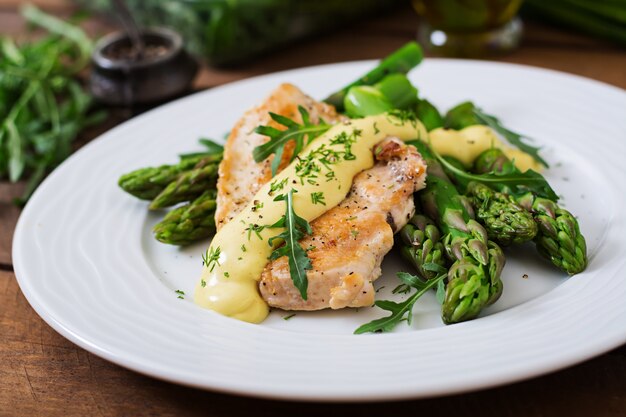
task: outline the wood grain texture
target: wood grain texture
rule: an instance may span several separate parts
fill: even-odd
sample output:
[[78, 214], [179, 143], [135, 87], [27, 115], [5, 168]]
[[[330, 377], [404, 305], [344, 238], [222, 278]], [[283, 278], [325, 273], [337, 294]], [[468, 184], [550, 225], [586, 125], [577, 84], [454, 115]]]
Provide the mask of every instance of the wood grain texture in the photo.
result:
[[[548, 416], [626, 416], [626, 346], [575, 367], [529, 381], [480, 392], [428, 400], [361, 405], [355, 404], [306, 404], [252, 399], [206, 392], [165, 383], [115, 366], [85, 351], [63, 338], [43, 322], [25, 300], [11, 271], [11, 241], [19, 210], [9, 202], [20, 193], [22, 185], [0, 183], [0, 416], [200, 416], [241, 416], [248, 415], [271, 416], [408, 415], [445, 416], [454, 415], [490, 417], [509, 416], [539, 417]], [[415, 36], [417, 21], [409, 7], [397, 13], [377, 18], [342, 31], [302, 42], [237, 67], [227, 68], [203, 68], [194, 85], [194, 89], [203, 89], [256, 75], [304, 66], [361, 59], [380, 58]], [[523, 45], [515, 52], [494, 60], [550, 68], [585, 76], [626, 89], [626, 55], [623, 50], [604, 42], [541, 25], [527, 24]], [[0, 0], [0, 33], [25, 38], [24, 24], [16, 11], [21, 0]], [[107, 129], [143, 110], [114, 111], [106, 125], [82, 135], [76, 146], [80, 146]], [[70, 15], [72, 9], [67, 0], [35, 0], [37, 4], [62, 16]], [[105, 33], [112, 27], [110, 23], [92, 19], [84, 25], [92, 37]]]

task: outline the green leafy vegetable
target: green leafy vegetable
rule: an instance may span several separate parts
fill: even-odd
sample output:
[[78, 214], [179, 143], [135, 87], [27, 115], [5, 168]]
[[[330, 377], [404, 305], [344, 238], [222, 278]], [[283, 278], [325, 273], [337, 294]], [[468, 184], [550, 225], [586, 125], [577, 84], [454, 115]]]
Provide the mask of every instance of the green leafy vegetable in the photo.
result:
[[512, 163], [501, 171], [495, 171], [484, 174], [472, 174], [460, 169], [433, 151], [434, 155], [450, 176], [457, 182], [465, 186], [471, 181], [475, 181], [488, 186], [494, 184], [504, 185], [515, 191], [515, 193], [531, 192], [536, 195], [557, 201], [558, 197], [549, 184], [542, 175], [530, 169], [525, 172], [521, 172], [515, 169]]
[[410, 325], [412, 321], [412, 309], [416, 301], [431, 288], [439, 285], [447, 275], [445, 273], [427, 282], [422, 281], [418, 277], [405, 272], [400, 272], [396, 275], [402, 280], [404, 284], [417, 290], [417, 292], [413, 294], [404, 301], [399, 303], [386, 300], [375, 301], [375, 305], [384, 310], [391, 312], [391, 315], [378, 319], [372, 321], [361, 326], [355, 330], [354, 334], [361, 334], [369, 332], [390, 332], [401, 322], [405, 320]]
[[271, 119], [288, 129], [281, 130], [268, 126], [260, 126], [255, 129], [256, 133], [270, 137], [269, 141], [256, 147], [253, 151], [253, 156], [256, 163], [260, 162], [266, 159], [274, 153], [274, 158], [271, 165], [273, 177], [277, 172], [284, 152], [284, 148], [287, 143], [291, 141], [295, 141], [295, 146], [290, 161], [292, 161], [304, 147], [309, 142], [323, 133], [331, 127], [321, 119], [318, 124], [311, 123], [308, 111], [303, 107], [298, 105], [298, 110], [302, 118], [302, 125], [286, 117], [270, 112]]
[[92, 100], [74, 77], [89, 62], [92, 43], [80, 28], [49, 15], [32, 6], [24, 6], [22, 13], [27, 22], [47, 30], [49, 35], [35, 42], [16, 45], [10, 38], [0, 37], [0, 178], [7, 178], [13, 182], [28, 178], [25, 191], [18, 203], [24, 203], [48, 172], [64, 160], [72, 151], [71, 143], [82, 129], [104, 119], [104, 112], [90, 113]]
[[273, 250], [270, 256], [270, 260], [274, 260], [287, 255], [290, 271], [290, 275], [295, 287], [299, 290], [301, 296], [305, 301], [307, 297], [308, 280], [306, 275], [306, 271], [312, 268], [311, 262], [307, 254], [306, 250], [302, 248], [298, 242], [303, 237], [312, 233], [311, 227], [307, 220], [301, 217], [296, 214], [293, 205], [293, 188], [285, 195], [281, 195], [278, 199], [284, 199], [286, 203], [286, 212], [284, 216], [271, 227], [284, 227], [285, 229], [282, 233], [269, 239], [268, 243], [273, 246], [275, 239], [280, 239], [285, 243]]

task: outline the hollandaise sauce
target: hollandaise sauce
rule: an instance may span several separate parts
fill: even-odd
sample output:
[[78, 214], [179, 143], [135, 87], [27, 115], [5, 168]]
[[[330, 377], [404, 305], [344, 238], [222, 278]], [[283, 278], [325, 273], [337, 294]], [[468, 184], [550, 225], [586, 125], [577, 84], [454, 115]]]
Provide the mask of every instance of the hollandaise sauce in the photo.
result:
[[486, 126], [480, 125], [473, 125], [460, 130], [456, 130], [440, 128], [432, 130], [429, 134], [429, 139], [431, 148], [440, 155], [447, 156], [451, 156], [459, 160], [467, 166], [470, 166], [480, 153], [491, 148], [500, 148], [508, 158], [513, 161], [517, 168], [523, 171], [530, 169], [537, 171], [541, 171], [541, 165], [534, 160], [532, 156], [520, 150], [512, 148], [503, 143], [492, 129]]

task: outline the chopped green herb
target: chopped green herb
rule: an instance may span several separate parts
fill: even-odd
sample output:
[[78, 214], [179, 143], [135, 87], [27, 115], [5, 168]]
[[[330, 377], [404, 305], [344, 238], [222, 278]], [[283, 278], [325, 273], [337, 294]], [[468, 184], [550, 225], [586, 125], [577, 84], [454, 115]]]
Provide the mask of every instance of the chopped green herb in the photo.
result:
[[323, 192], [312, 192], [310, 195], [312, 204], [320, 204], [325, 206], [326, 205], [325, 201], [325, 197]]
[[351, 233], [352, 237], [356, 239], [360, 232], [357, 230], [352, 229], [350, 233]]
[[250, 209], [254, 212], [255, 212], [260, 209], [263, 208], [264, 204], [265, 203], [258, 201], [260, 200], [254, 200], [253, 202], [254, 206]]
[[246, 244], [242, 244], [241, 247], [242, 252], [246, 252], [247, 250], [246, 246], [244, 245]]
[[262, 231], [267, 227], [266, 225], [262, 225], [254, 224], [250, 223], [244, 230], [248, 231], [247, 235], [247, 239], [250, 240], [253, 232], [260, 240], [264, 240], [260, 233]]
[[202, 288], [206, 287], [206, 283], [207, 284], [205, 280], [203, 279], [201, 279], [200, 283]]
[[398, 294], [396, 293], [402, 294], [406, 294], [410, 292], [411, 288], [409, 285], [402, 283], [397, 286], [392, 290], [392, 294]]
[[288, 180], [288, 178], [286, 178], [281, 181], [280, 182], [276, 180], [271, 182], [270, 184], [270, 188], [269, 195], [271, 196], [275, 192], [283, 189], [285, 186]]
[[175, 290], [175, 293], [179, 295], [178, 296], [177, 298], [182, 299], [184, 299], [184, 295], [185, 295], [184, 291], [180, 290], [176, 289], [178, 290]]
[[225, 277], [227, 278], [231, 277], [230, 276], [229, 272], [225, 271], [224, 274]]
[[221, 254], [221, 247], [219, 246], [216, 248], [211, 247], [202, 255], [203, 265], [205, 266], [212, 272], [217, 264], [219, 267], [219, 258]]
[[283, 316], [283, 320], [287, 321], [288, 320], [294, 317], [295, 316], [297, 315], [294, 313], [291, 314], [284, 317]]

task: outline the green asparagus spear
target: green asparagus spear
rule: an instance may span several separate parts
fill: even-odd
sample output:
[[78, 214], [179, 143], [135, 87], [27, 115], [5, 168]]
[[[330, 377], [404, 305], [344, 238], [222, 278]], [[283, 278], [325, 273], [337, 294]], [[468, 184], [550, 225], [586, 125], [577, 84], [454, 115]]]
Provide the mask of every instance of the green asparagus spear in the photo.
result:
[[429, 218], [422, 214], [416, 214], [410, 219], [408, 224], [403, 227], [400, 232], [401, 250], [403, 257], [409, 261], [416, 269], [420, 277], [425, 280], [433, 279], [439, 275], [438, 269], [447, 267], [448, 261], [445, 257], [445, 251], [441, 239], [441, 232], [434, 222]]
[[156, 167], [147, 167], [136, 170], [123, 175], [119, 179], [118, 184], [123, 190], [138, 198], [146, 200], [152, 200], [157, 196], [165, 189], [167, 185], [176, 180], [181, 173], [193, 169], [205, 156], [197, 156], [184, 159], [179, 163], [175, 165], [163, 165]]
[[415, 112], [418, 118], [424, 125], [428, 131], [432, 130], [439, 127], [442, 127], [444, 122], [442, 116], [434, 105], [425, 99], [418, 99], [417, 103], [415, 107]]
[[[495, 188], [504, 193], [510, 194], [521, 206], [531, 213], [538, 226], [538, 231], [534, 241], [539, 253], [551, 261], [554, 265], [572, 275], [583, 271], [587, 266], [586, 243], [580, 231], [578, 221], [570, 212], [558, 206], [556, 200], [538, 196], [531, 191], [525, 192], [508, 187], [503, 184], [494, 184]], [[479, 173], [492, 172], [515, 171], [516, 169], [500, 149], [491, 149], [482, 153], [475, 162], [474, 170]]]
[[193, 201], [169, 212], [162, 221], [155, 225], [153, 231], [156, 239], [163, 243], [184, 246], [193, 243], [198, 240], [206, 238], [215, 233], [215, 221], [214, 217], [216, 206], [216, 194], [215, 190], [210, 190], [205, 192], [199, 197]]
[[467, 194], [470, 198], [475, 209], [476, 217], [480, 223], [484, 226], [487, 231], [489, 238], [501, 245], [507, 246], [514, 243], [517, 244], [532, 240], [537, 235], [537, 225], [533, 219], [532, 215], [518, 204], [513, 197], [496, 191], [485, 185], [475, 182], [471, 182], [467, 188]]
[[472, 219], [468, 207], [455, 187], [446, 177], [441, 175], [443, 169], [434, 155], [423, 142], [412, 142], [418, 149], [426, 161], [429, 174], [426, 188], [418, 194], [425, 213], [436, 221], [444, 235], [443, 244], [449, 258], [454, 261], [448, 271], [444, 302], [442, 308], [442, 319], [446, 324], [469, 320], [475, 318], [483, 308], [497, 300], [502, 292], [502, 284], [500, 277], [505, 261], [502, 251], [497, 244], [489, 240], [485, 229], [476, 221]]
[[370, 115], [375, 115], [387, 112], [395, 108], [394, 107], [390, 100], [379, 90], [371, 86], [357, 86], [351, 88], [346, 95], [344, 101], [345, 112], [349, 117], [354, 118], [364, 117]]
[[423, 57], [422, 49], [416, 42], [410, 42], [405, 45], [385, 58], [372, 70], [360, 78], [349, 84], [340, 90], [327, 97], [324, 101], [335, 106], [339, 112], [344, 110], [344, 97], [352, 87], [357, 86], [366, 85], [370, 86], [380, 81], [387, 75], [396, 73], [405, 74], [420, 63]]
[[200, 161], [192, 170], [184, 172], [174, 181], [169, 183], [154, 199], [149, 207], [152, 210], [168, 207], [181, 202], [193, 200], [199, 196], [205, 191], [214, 188], [216, 184], [218, 175], [218, 164], [214, 162], [211, 158], [207, 158]]
[[396, 73], [387, 76], [380, 82], [372, 86], [355, 86], [349, 89], [344, 98], [344, 103], [345, 113], [350, 117], [354, 118], [380, 114], [395, 109], [408, 109], [413, 107], [417, 102], [417, 89], [413, 86], [408, 78], [403, 74]]

